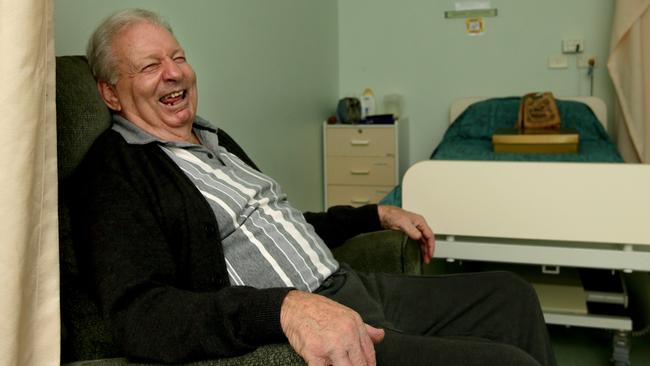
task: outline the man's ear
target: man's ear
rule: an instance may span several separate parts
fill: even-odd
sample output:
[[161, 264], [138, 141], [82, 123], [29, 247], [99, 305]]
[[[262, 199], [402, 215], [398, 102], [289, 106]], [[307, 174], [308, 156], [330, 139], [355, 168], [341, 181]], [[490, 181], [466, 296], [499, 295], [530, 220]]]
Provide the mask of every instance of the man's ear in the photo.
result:
[[99, 80], [97, 83], [98, 90], [102, 98], [107, 106], [112, 110], [117, 111], [121, 111], [122, 107], [116, 92], [115, 86], [103, 80]]

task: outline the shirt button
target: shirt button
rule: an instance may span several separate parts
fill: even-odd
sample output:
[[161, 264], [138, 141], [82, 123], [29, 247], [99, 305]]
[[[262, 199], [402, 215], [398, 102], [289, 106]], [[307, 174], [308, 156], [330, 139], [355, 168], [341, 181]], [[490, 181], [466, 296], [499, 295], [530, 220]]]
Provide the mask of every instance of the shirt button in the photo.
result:
[[209, 159], [213, 159], [214, 157], [215, 156], [211, 153], [208, 153], [207, 156]]
[[214, 227], [215, 226], [210, 225], [206, 225], [205, 228], [206, 233], [210, 234], [214, 234], [216, 231]]

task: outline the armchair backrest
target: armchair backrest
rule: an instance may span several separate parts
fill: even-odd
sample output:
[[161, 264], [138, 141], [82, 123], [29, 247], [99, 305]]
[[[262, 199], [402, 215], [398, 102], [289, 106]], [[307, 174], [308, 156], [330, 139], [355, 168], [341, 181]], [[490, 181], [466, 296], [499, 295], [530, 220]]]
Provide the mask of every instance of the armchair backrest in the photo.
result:
[[110, 126], [110, 112], [98, 93], [95, 81], [84, 56], [64, 56], [56, 59], [57, 148], [59, 187], [59, 232], [61, 288], [62, 346], [62, 361], [105, 358], [115, 356], [110, 334], [106, 329], [99, 312], [92, 299], [86, 283], [79, 273], [79, 268], [75, 254], [67, 202], [65, 195], [67, 181], [97, 136]]
[[109, 110], [101, 98], [85, 57], [81, 56], [62, 56], [56, 58], [56, 91], [57, 125], [58, 171], [60, 179], [66, 179], [79, 163], [97, 136], [110, 126], [111, 117]]

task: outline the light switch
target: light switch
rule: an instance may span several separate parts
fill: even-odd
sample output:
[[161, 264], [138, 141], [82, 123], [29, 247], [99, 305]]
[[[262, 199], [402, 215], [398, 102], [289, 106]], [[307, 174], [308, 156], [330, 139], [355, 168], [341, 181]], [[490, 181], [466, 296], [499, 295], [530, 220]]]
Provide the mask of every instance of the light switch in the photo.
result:
[[566, 54], [578, 53], [582, 53], [584, 50], [584, 42], [582, 38], [567, 38], [562, 40], [562, 52]]
[[561, 69], [568, 68], [568, 60], [566, 56], [560, 55], [558, 56], [550, 56], [548, 59], [548, 68], [553, 69]]

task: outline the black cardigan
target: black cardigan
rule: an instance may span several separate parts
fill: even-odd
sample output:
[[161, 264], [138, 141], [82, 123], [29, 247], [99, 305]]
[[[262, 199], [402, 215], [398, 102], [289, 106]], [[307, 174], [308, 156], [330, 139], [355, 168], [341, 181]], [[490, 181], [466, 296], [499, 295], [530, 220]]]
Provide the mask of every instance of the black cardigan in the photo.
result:
[[[289, 288], [260, 289], [230, 286], [216, 220], [210, 206], [193, 184], [168, 156], [154, 143], [143, 145], [128, 145], [116, 131], [107, 130], [95, 142], [76, 171], [72, 187], [72, 216], [78, 260], [96, 292], [98, 304], [112, 331], [114, 339], [125, 356], [169, 362], [179, 362], [203, 358], [230, 356], [250, 351], [260, 345], [286, 340], [281, 329], [279, 318], [281, 304]], [[376, 206], [370, 205], [355, 209], [345, 206], [330, 208], [327, 213], [305, 213], [305, 217], [329, 246], [335, 246], [357, 234], [380, 229]], [[249, 164], [255, 166], [237, 144], [224, 133], [219, 131], [220, 144]]]

